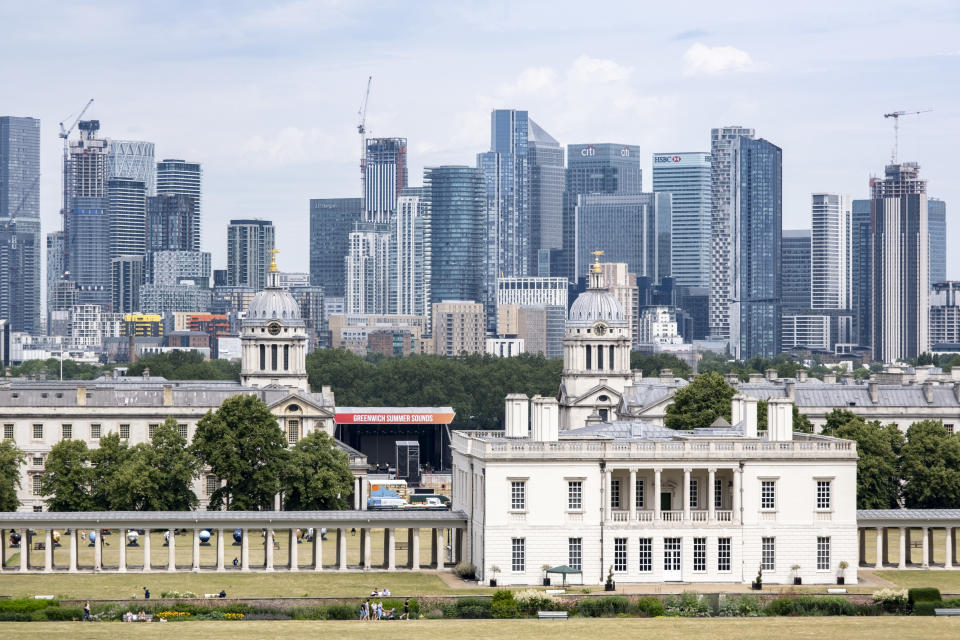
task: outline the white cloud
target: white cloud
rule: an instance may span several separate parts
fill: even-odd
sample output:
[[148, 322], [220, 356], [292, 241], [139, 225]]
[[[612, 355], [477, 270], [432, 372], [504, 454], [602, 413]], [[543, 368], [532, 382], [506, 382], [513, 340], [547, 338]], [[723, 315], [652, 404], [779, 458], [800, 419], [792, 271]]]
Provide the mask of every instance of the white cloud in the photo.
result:
[[755, 69], [756, 65], [748, 53], [744, 51], [731, 46], [724, 46], [710, 47], [701, 43], [695, 43], [683, 54], [684, 70], [684, 75], [720, 75], [725, 73], [751, 71]]
[[626, 81], [633, 71], [633, 67], [624, 66], [612, 60], [593, 58], [587, 55], [581, 55], [574, 62], [569, 72], [569, 76], [572, 81], [582, 84], [606, 84]]
[[502, 85], [498, 90], [503, 97], [512, 97], [520, 95], [528, 95], [550, 90], [557, 80], [557, 73], [552, 67], [543, 66], [541, 67], [529, 67], [523, 70], [513, 83]]

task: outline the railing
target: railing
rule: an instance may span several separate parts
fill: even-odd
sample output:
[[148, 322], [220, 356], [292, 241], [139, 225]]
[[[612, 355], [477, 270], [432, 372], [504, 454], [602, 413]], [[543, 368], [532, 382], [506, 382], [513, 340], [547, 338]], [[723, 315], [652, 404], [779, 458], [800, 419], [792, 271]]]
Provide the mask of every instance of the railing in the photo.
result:
[[671, 522], [682, 522], [684, 512], [681, 510], [673, 510], [669, 511], [661, 511], [660, 513], [662, 521]]
[[832, 521], [832, 512], [828, 511], [814, 511], [814, 518], [819, 521]]
[[[655, 522], [655, 512], [651, 510], [635, 510], [631, 516], [630, 510], [612, 510], [609, 520], [613, 522]], [[733, 512], [729, 510], [715, 510], [713, 520], [709, 519], [709, 510], [691, 510], [687, 521], [700, 523], [717, 522], [729, 523], [733, 521]], [[684, 522], [684, 511], [680, 510], [660, 511], [660, 522]]]
[[617, 511], [612, 511], [612, 520], [616, 522], [624, 522], [629, 521], [630, 511]]
[[733, 510], [715, 510], [715, 517], [716, 521], [723, 522], [733, 522]]
[[724, 460], [750, 458], [857, 458], [855, 444], [848, 441], [828, 441], [799, 438], [793, 441], [775, 442], [760, 440], [690, 440], [655, 442], [630, 442], [586, 439], [540, 442], [527, 439], [505, 439], [502, 431], [453, 431], [451, 435], [454, 447], [461, 452], [487, 456], [520, 456], [528, 458], [549, 457], [579, 459], [585, 456], [612, 459], [648, 460], [659, 459], [712, 459]]
[[696, 522], [704, 522], [708, 521], [708, 511], [696, 510], [690, 512], [690, 517], [691, 521]]

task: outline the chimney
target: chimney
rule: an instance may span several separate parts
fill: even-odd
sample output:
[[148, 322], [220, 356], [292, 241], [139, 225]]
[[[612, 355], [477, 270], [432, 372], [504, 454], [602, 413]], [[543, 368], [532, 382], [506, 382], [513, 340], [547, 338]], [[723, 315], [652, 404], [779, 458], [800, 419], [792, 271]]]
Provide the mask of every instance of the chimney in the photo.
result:
[[149, 367], [145, 367], [142, 374], [142, 378], [145, 380], [149, 380], [150, 376], [150, 371]]
[[757, 423], [757, 409], [758, 399], [744, 395], [743, 400], [743, 410], [742, 419], [744, 422], [744, 436], [750, 438], [756, 438], [758, 430]]
[[743, 420], [744, 412], [744, 404], [745, 396], [738, 393], [733, 396], [731, 400], [731, 425], [735, 425]]
[[528, 436], [529, 426], [529, 398], [524, 394], [508, 394], [505, 400], [505, 437], [512, 438], [520, 438]]
[[739, 381], [739, 376], [735, 373], [727, 373], [725, 377], [726, 382], [732, 386], [738, 385]]
[[761, 383], [764, 379], [763, 374], [757, 373], [750, 373], [749, 375], [748, 382], [752, 384]]
[[535, 396], [531, 401], [533, 421], [532, 438], [540, 442], [557, 442], [559, 433], [559, 406], [557, 400], [552, 397]]
[[879, 401], [878, 382], [874, 379], [870, 379], [868, 382], [868, 390], [871, 402], [876, 405]]
[[836, 375], [833, 373], [825, 373], [822, 381], [826, 384], [836, 384]]
[[791, 380], [787, 380], [784, 385], [785, 387], [786, 398], [793, 402], [795, 398], [795, 382]]
[[767, 441], [791, 441], [793, 437], [792, 423], [793, 417], [792, 410], [793, 404], [788, 398], [769, 398], [767, 409], [767, 423], [768, 427], [767, 436]]
[[661, 369], [659, 375], [660, 382], [663, 384], [669, 384], [674, 381], [674, 377], [672, 369]]
[[796, 370], [796, 378], [797, 382], [802, 383], [806, 382], [808, 378], [808, 373], [806, 369], [802, 368]]
[[853, 374], [849, 373], [844, 373], [841, 378], [842, 383], [846, 385], [850, 385], [854, 384], [854, 378]]
[[777, 379], [777, 370], [775, 369], [769, 368], [765, 370], [766, 379], [769, 381], [773, 381]]
[[76, 392], [76, 402], [77, 406], [86, 406], [86, 388], [78, 385]]
[[953, 390], [955, 399], [959, 404], [960, 402], [960, 382], [956, 382], [953, 386]]
[[[636, 370], [634, 371], [633, 372], [633, 382], [642, 382], [643, 378], [643, 371], [641, 370]], [[960, 370], [960, 368], [957, 369]]]
[[163, 385], [163, 406], [173, 406], [173, 385]]
[[934, 398], [933, 395], [933, 383], [928, 380], [923, 382], [922, 387], [923, 394], [925, 401], [929, 404], [933, 403]]

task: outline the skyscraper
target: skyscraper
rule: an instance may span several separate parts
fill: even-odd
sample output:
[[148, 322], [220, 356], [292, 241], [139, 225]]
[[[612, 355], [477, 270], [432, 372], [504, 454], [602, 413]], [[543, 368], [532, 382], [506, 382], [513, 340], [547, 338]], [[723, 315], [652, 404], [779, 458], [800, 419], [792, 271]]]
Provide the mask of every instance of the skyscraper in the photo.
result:
[[385, 314], [389, 312], [390, 304], [390, 285], [389, 281], [390, 265], [390, 234], [383, 229], [386, 225], [368, 222], [360, 222], [348, 236], [349, 247], [345, 262], [346, 287], [345, 296], [346, 313], [367, 314]]
[[201, 242], [202, 182], [202, 168], [200, 163], [186, 161], [179, 159], [164, 159], [156, 164], [156, 195], [164, 195], [183, 196], [191, 198], [193, 202], [192, 222], [190, 231], [191, 235], [189, 250], [199, 251]]
[[811, 309], [851, 309], [851, 277], [850, 262], [852, 211], [852, 202], [849, 196], [827, 193], [816, 193], [812, 195], [811, 286]]
[[810, 310], [811, 296], [811, 230], [784, 230], [782, 234], [781, 257], [782, 306], [785, 311], [800, 312]]
[[737, 172], [733, 160], [735, 147], [740, 137], [753, 139], [755, 130], [736, 126], [711, 129], [711, 239], [710, 328], [711, 336], [716, 339], [730, 339], [731, 333], [730, 308], [732, 271], [731, 248], [735, 231], [733, 216], [735, 206], [734, 187]]
[[653, 191], [670, 193], [672, 197], [671, 274], [678, 286], [710, 287], [711, 184], [710, 153], [684, 152], [679, 153], [655, 153], [653, 157]]
[[431, 272], [430, 295], [433, 303], [454, 300], [485, 301], [484, 262], [487, 235], [485, 227], [486, 217], [486, 199], [484, 175], [480, 170], [463, 166], [443, 166], [424, 169], [424, 197], [428, 203], [430, 219], [431, 253]]
[[267, 273], [271, 260], [271, 253], [275, 246], [274, 226], [270, 221], [259, 219], [244, 219], [242, 220], [231, 220], [227, 230], [227, 266], [229, 286], [247, 286], [259, 291], [266, 287]]
[[916, 357], [929, 350], [929, 246], [928, 209], [926, 181], [919, 178], [919, 164], [912, 162], [886, 165], [884, 179], [872, 178], [870, 182], [873, 212], [873, 358], [886, 363]]
[[423, 188], [406, 188], [398, 201], [398, 211], [391, 224], [390, 273], [390, 314], [428, 316], [430, 312], [431, 247], [429, 209]]
[[164, 193], [157, 196], [147, 198], [145, 272], [147, 281], [151, 281], [153, 274], [153, 254], [162, 251], [200, 251], [199, 214], [196, 208], [196, 200], [190, 195]]
[[403, 189], [407, 187], [407, 138], [371, 138], [366, 140], [366, 154], [364, 166], [364, 221], [382, 224], [389, 223], [397, 208], [397, 201]]
[[327, 297], [343, 297], [345, 293], [345, 259], [349, 251], [349, 235], [356, 223], [362, 221], [363, 209], [363, 198], [330, 198], [328, 199], [311, 199], [309, 212], [310, 218], [310, 276], [312, 286], [322, 286]]
[[124, 255], [116, 257], [111, 260], [112, 281], [112, 305], [115, 313], [137, 313], [140, 309], [140, 287], [145, 284], [144, 265], [144, 255]]
[[120, 179], [136, 181], [144, 183], [147, 196], [155, 195], [156, 181], [156, 170], [154, 158], [154, 143], [145, 141], [111, 140], [107, 158], [109, 179]]
[[[136, 255], [144, 256], [146, 252], [146, 204], [147, 186], [144, 181], [127, 178], [111, 177], [107, 182], [107, 213], [109, 241], [109, 258]], [[150, 167], [154, 166], [151, 159]]]
[[6, 320], [11, 331], [35, 332], [39, 327], [41, 279], [40, 269], [41, 251], [39, 203], [40, 153], [40, 122], [36, 118], [3, 116], [0, 120], [0, 320]]
[[565, 182], [564, 151], [558, 142], [534, 122], [529, 120], [528, 139], [531, 234], [529, 247], [528, 268], [532, 274], [538, 270], [541, 254], [548, 263], [550, 250], [560, 250], [562, 246], [562, 207]]
[[928, 221], [929, 241], [930, 279], [931, 287], [934, 283], [946, 281], [946, 202], [936, 198], [928, 198]]
[[780, 353], [781, 301], [782, 176], [782, 150], [766, 140], [740, 136], [735, 139], [731, 149], [731, 191], [730, 244], [728, 253], [730, 280], [730, 343], [733, 356], [740, 361], [757, 356], [771, 358]]
[[63, 278], [65, 269], [64, 261], [64, 236], [62, 231], [56, 231], [46, 234], [46, 245], [47, 249], [46, 260], [47, 305], [47, 309], [49, 312], [52, 291], [54, 282]]
[[872, 346], [872, 283], [873, 271], [872, 200], [852, 200], [850, 268], [851, 274], [851, 300], [853, 323], [853, 341], [860, 346], [867, 347]]

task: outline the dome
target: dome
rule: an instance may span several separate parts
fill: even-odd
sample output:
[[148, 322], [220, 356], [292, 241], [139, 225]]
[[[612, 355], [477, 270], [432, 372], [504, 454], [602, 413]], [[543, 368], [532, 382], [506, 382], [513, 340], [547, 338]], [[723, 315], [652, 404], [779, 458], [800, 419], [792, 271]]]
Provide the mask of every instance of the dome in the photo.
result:
[[577, 297], [570, 309], [567, 325], [588, 327], [597, 322], [602, 321], [611, 325], [628, 326], [621, 303], [613, 294], [606, 290], [590, 288]]
[[247, 308], [247, 314], [243, 322], [244, 326], [259, 325], [275, 320], [287, 325], [300, 326], [304, 325], [298, 304], [288, 290], [277, 288], [267, 288], [254, 296]]

